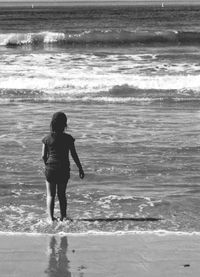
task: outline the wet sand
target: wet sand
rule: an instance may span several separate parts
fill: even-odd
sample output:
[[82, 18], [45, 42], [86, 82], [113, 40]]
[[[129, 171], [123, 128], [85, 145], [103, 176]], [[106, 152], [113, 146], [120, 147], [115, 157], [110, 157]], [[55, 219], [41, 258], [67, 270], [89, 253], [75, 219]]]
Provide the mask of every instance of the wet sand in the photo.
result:
[[165, 276], [175, 277], [182, 276], [198, 276], [200, 272], [199, 262], [200, 258], [199, 246], [200, 242], [200, 234], [156, 233], [145, 232], [143, 233], [110, 234], [96, 235], [98, 234], [83, 235], [36, 235], [14, 234], [0, 234], [0, 272], [2, 277], [16, 277], [49, 276], [53, 277], [88, 276], [95, 276], [102, 277], [106, 276], [129, 277], [135, 276], [139, 277], [148, 276], [156, 277]]

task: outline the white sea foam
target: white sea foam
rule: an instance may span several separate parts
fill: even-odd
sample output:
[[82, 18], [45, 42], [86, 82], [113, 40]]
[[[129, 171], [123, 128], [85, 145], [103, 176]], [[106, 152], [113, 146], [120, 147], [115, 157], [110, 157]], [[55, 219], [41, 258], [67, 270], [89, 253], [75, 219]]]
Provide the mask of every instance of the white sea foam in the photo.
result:
[[[200, 232], [192, 231], [194, 232], [174, 231], [168, 231], [160, 229], [161, 230], [149, 231], [137, 231], [139, 230], [133, 231], [121, 231], [109, 232], [97, 231], [95, 230], [77, 233], [76, 231], [75, 233], [69, 232], [65, 232], [61, 231], [56, 234], [58, 236], [69, 236], [73, 237], [90, 236], [113, 236], [140, 235], [145, 236], [145, 235], [166, 236], [200, 236]], [[39, 236], [43, 237], [50, 236], [54, 236], [56, 235], [51, 233], [23, 232], [8, 232], [0, 231], [0, 235], [3, 236], [31, 236], [29, 237], [35, 236]]]
[[[93, 94], [103, 92], [108, 92], [116, 86], [129, 86], [130, 88], [163, 90], [189, 90], [200, 91], [200, 76], [194, 73], [199, 70], [198, 65], [192, 64], [174, 64], [176, 66], [168, 65], [167, 68], [160, 63], [157, 67], [158, 74], [156, 76], [144, 71], [141, 75], [141, 70], [148, 68], [153, 69], [157, 66], [152, 64], [149, 58], [144, 65], [144, 60], [141, 65], [139, 61], [134, 61], [136, 55], [132, 55], [133, 60], [126, 57], [125, 62], [118, 59], [116, 63], [116, 56], [108, 55], [110, 62], [94, 55], [82, 54], [64, 54], [49, 54], [11, 55], [5, 55], [0, 65], [0, 89], [36, 90], [51, 94], [59, 93], [59, 95], [63, 94], [67, 95], [78, 94], [85, 95], [89, 93]], [[166, 71], [162, 72], [163, 68], [166, 68]], [[187, 69], [189, 74], [185, 75]], [[113, 101], [108, 98], [107, 101]], [[179, 73], [184, 72], [184, 75]]]
[[61, 41], [65, 39], [65, 35], [64, 33], [54, 32], [50, 32], [46, 31], [48, 32], [30, 33], [18, 33], [0, 34], [0, 44], [1, 46], [12, 45], [20, 45], [37, 43], [41, 42], [46, 43], [53, 43], [59, 41]]
[[102, 197], [101, 196], [100, 201], [109, 201], [118, 200], [116, 201], [123, 200], [133, 200], [138, 199], [132, 196], [125, 196], [121, 195], [123, 196], [117, 195], [110, 195], [108, 196]]
[[151, 89], [160, 90], [177, 90], [190, 89], [196, 91], [200, 91], [200, 80], [199, 76], [157, 76], [156, 78], [148, 76], [126, 76], [119, 74], [108, 75], [102, 76], [92, 74], [91, 73], [89, 77], [88, 74], [79, 74], [79, 76], [72, 74], [62, 79], [60, 76], [54, 79], [47, 77], [42, 78], [37, 76], [31, 77], [13, 77], [11, 76], [6, 78], [2, 77], [0, 79], [0, 89], [10, 89], [35, 90], [42, 91], [46, 93], [71, 94], [84, 94], [91, 93], [108, 92], [116, 86], [121, 86], [121, 87], [126, 85], [130, 87], [135, 88], [147, 90]]

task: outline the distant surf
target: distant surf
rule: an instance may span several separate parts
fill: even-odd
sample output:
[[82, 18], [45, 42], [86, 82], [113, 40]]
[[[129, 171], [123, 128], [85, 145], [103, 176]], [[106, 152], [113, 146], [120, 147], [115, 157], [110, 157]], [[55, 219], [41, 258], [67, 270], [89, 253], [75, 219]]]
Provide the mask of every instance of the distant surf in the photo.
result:
[[200, 104], [200, 92], [191, 89], [189, 90], [169, 90], [165, 89], [161, 90], [157, 89], [142, 89], [136, 88], [126, 85], [121, 86], [113, 86], [110, 90], [106, 91], [102, 91], [94, 93], [85, 92], [74, 94], [69, 92], [57, 93], [50, 92], [48, 93], [42, 90], [18, 89], [0, 89], [0, 104], [11, 103], [26, 103], [75, 103], [108, 103], [123, 104], [121, 103], [150, 104], [156, 103], [163, 104], [174, 104], [172, 103], [181, 104]]
[[153, 45], [153, 46], [188, 45], [200, 45], [200, 32], [188, 31], [171, 30], [159, 31], [141, 30], [143, 31], [121, 29], [119, 30], [105, 29], [103, 30], [88, 30], [77, 32], [72, 32], [68, 33], [47, 31], [31, 33], [6, 33], [0, 34], [0, 46], [11, 46], [15, 47], [25, 45], [34, 45], [32, 46], [50, 44], [57, 46], [66, 46], [95, 45], [101, 45], [108, 46], [113, 45], [117, 46], [138, 45], [148, 46]]

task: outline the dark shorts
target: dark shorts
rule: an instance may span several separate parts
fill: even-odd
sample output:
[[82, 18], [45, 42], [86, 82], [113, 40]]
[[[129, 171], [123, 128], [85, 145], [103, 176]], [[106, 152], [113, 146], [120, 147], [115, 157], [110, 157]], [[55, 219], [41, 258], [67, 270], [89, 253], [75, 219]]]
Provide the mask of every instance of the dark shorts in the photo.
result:
[[62, 168], [54, 168], [47, 166], [45, 166], [45, 174], [46, 180], [50, 183], [57, 183], [55, 184], [62, 183], [67, 183], [70, 177], [70, 169]]

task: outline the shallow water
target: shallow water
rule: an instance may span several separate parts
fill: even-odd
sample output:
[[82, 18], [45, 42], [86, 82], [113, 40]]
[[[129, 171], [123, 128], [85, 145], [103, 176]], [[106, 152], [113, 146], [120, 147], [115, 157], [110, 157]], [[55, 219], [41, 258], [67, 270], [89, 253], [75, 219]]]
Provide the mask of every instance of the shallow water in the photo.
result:
[[[198, 213], [199, 181], [198, 168], [199, 160], [198, 147], [199, 135], [197, 131], [199, 127], [199, 109], [184, 109], [174, 105], [170, 107], [158, 106], [145, 106], [109, 104], [105, 105], [97, 104], [89, 105], [79, 104], [71, 104], [67, 108], [65, 104], [57, 104], [56, 109], [65, 111], [69, 118], [69, 131], [76, 139], [77, 148], [87, 176], [83, 181], [79, 180], [77, 169], [72, 162], [72, 168], [71, 179], [68, 185], [68, 213], [73, 218], [113, 218], [134, 217], [145, 218], [149, 217], [162, 219], [161, 221], [149, 222], [122, 221], [110, 222], [75, 222], [67, 224], [60, 224], [53, 227], [45, 223], [45, 188], [42, 162], [40, 158], [41, 152], [41, 139], [48, 131], [49, 118], [55, 109], [55, 105], [51, 104], [24, 104], [11, 104], [1, 106], [2, 113], [1, 118], [1, 164], [1, 219], [3, 223], [1, 229], [5, 231], [15, 230], [19, 231], [58, 232], [57, 228], [63, 231], [87, 231], [94, 230], [105, 231], [134, 230], [138, 228], [142, 230], [156, 229], [179, 230], [198, 230]], [[59, 208], [57, 204], [56, 213], [59, 217]]]

